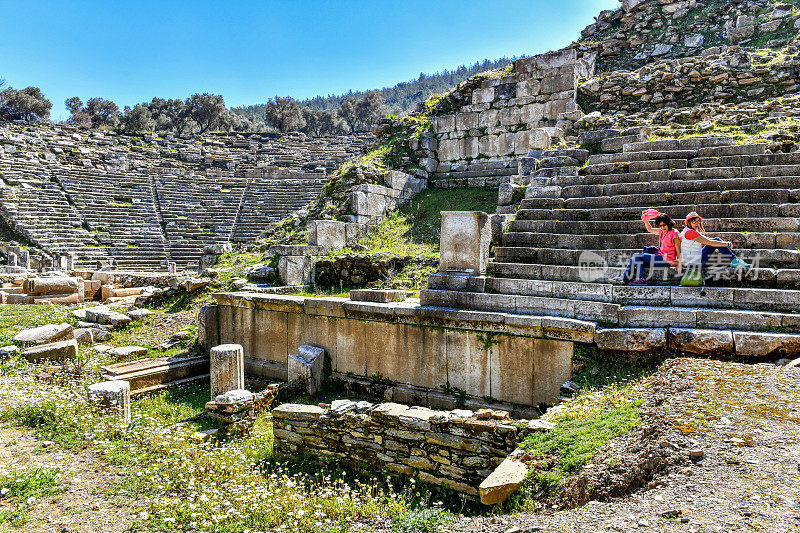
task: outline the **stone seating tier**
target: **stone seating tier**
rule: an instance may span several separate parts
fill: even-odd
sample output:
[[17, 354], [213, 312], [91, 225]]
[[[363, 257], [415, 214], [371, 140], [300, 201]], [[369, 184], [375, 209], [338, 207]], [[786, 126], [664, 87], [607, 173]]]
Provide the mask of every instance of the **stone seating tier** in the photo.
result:
[[[530, 184], [487, 268], [488, 277], [435, 274], [421, 295], [423, 305], [553, 316], [592, 320], [609, 327], [635, 327], [654, 328], [676, 326], [697, 328], [799, 331], [800, 281], [800, 153], [766, 154], [764, 144], [734, 145], [729, 138], [714, 137], [626, 143], [612, 152], [586, 156], [586, 165], [568, 151], [539, 151], [520, 161], [520, 178]], [[706, 230], [733, 244], [736, 253], [757, 267], [744, 272], [722, 267], [720, 280], [708, 279], [706, 288], [678, 287], [678, 275], [672, 270], [655, 272], [649, 287], [613, 286], [607, 280], [620, 274], [630, 255], [656, 243], [654, 237], [644, 231], [640, 217], [642, 210], [653, 207], [672, 216], [682, 229], [684, 216], [693, 209], [704, 216]], [[592, 269], [586, 269], [587, 258], [592, 261]]]
[[0, 126], [0, 178], [6, 186], [0, 193], [0, 212], [11, 227], [47, 252], [75, 253], [77, 266], [94, 266], [97, 261], [116, 261], [120, 268], [157, 269], [170, 260], [181, 266], [194, 266], [200, 261], [204, 245], [225, 242], [250, 242], [268, 230], [274, 223], [311, 202], [326, 183], [326, 174], [364, 149], [373, 137], [369, 135], [309, 139], [301, 135], [224, 134], [198, 139], [165, 138], [152, 135], [130, 137], [109, 132], [87, 132], [65, 125], [28, 129], [9, 124]]

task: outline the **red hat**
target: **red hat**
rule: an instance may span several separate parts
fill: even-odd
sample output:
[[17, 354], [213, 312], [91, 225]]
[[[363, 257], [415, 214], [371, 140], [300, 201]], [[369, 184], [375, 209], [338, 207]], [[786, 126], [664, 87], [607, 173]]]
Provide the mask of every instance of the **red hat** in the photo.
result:
[[644, 211], [641, 216], [642, 220], [644, 221], [651, 220], [662, 214], [657, 210], [651, 208]]
[[688, 214], [687, 215], [685, 219], [685, 223], [687, 223], [692, 219], [696, 218], [701, 220], [702, 221], [703, 220], [701, 216], [695, 211], [693, 211]]

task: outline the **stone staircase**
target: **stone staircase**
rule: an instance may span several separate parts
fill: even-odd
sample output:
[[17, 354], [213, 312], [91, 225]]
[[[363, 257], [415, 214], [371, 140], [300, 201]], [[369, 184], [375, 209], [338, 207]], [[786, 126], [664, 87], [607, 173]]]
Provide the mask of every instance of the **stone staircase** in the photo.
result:
[[311, 203], [319, 194], [326, 181], [323, 175], [305, 174], [298, 178], [290, 177], [273, 179], [253, 178], [246, 191], [234, 226], [231, 232], [231, 237], [234, 242], [251, 242], [262, 235], [277, 222], [291, 213]]
[[[471, 277], [441, 273], [432, 276], [420, 299], [424, 305], [561, 317], [591, 321], [605, 328], [699, 328], [774, 332], [800, 332], [800, 197], [800, 153], [767, 154], [763, 144], [735, 145], [727, 138], [709, 138], [618, 143], [613, 152], [590, 155], [585, 151], [551, 150], [538, 152], [520, 161], [520, 176], [530, 183], [521, 204], [490, 261], [486, 276]], [[642, 210], [653, 207], [672, 216], [680, 230], [686, 213], [697, 211], [704, 217], [706, 230], [734, 244], [735, 252], [754, 265], [754, 269], [735, 271], [725, 263], [712, 270], [704, 288], [678, 287], [679, 276], [671, 269], [659, 272], [647, 286], [620, 286], [609, 284], [609, 279], [620, 274], [630, 255], [656, 243], [653, 235], [645, 232], [640, 217]]]
[[116, 260], [119, 268], [152, 270], [161, 268], [162, 264], [168, 260], [167, 245], [156, 212], [155, 201], [150, 183], [146, 176], [128, 172], [124, 173], [105, 172], [64, 167], [59, 167], [54, 173], [54, 177], [77, 207], [90, 230], [96, 233], [97, 240], [106, 247], [108, 255]]
[[166, 175], [154, 179], [157, 199], [171, 259], [181, 266], [196, 265], [202, 255], [204, 245], [228, 242], [230, 238], [230, 231], [235, 221], [241, 200], [247, 188], [248, 181], [240, 178], [213, 179], [202, 176], [172, 176]]
[[36, 165], [0, 162], [0, 176], [3, 186], [0, 202], [0, 214], [10, 226], [47, 252], [68, 253], [76, 253], [75, 264], [79, 267], [95, 265], [97, 261], [106, 261], [110, 259], [105, 249], [96, 238], [83, 227], [82, 218], [58, 185], [50, 181], [47, 169]]

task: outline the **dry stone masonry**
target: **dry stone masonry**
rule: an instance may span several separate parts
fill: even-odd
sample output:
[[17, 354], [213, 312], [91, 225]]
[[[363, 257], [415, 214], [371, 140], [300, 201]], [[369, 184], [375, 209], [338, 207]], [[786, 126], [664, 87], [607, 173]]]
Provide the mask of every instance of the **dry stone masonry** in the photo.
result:
[[517, 445], [521, 433], [517, 426], [524, 427], [526, 422], [511, 420], [506, 412], [461, 410], [439, 411], [393, 403], [373, 404], [364, 401], [338, 400], [326, 408], [311, 405], [283, 404], [272, 410], [275, 452], [294, 457], [306, 455], [327, 459], [336, 458], [353, 467], [375, 469], [390, 473], [417, 477], [421, 480], [436, 485], [444, 485], [454, 490], [474, 497], [478, 495], [478, 487]]

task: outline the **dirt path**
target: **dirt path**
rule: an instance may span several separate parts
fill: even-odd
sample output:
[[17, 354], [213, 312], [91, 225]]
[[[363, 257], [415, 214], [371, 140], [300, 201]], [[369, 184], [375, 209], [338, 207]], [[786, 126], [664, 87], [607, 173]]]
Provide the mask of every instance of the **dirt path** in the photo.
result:
[[[45, 446], [33, 436], [31, 431], [15, 427], [0, 429], [0, 471], [26, 471], [38, 468], [58, 468], [64, 476], [62, 493], [44, 498], [34, 503], [28, 513], [29, 521], [17, 530], [29, 533], [48, 532], [78, 533], [101, 532], [115, 533], [128, 530], [134, 519], [139, 502], [126, 497], [107, 493], [106, 489], [120, 477], [120, 471], [101, 460], [92, 451], [64, 451]], [[0, 531], [15, 531], [7, 524], [0, 524]], [[0, 511], [10, 507], [9, 503], [0, 499]]]
[[[660, 442], [682, 443], [676, 451], [678, 462], [656, 477], [652, 485], [608, 502], [592, 502], [573, 510], [540, 514], [464, 519], [449, 530], [469, 533], [545, 531], [578, 532], [661, 531], [670, 532], [693, 532], [800, 531], [800, 371], [767, 365], [740, 365], [710, 361], [686, 359], [675, 361], [653, 385], [662, 396], [656, 414], [672, 423], [672, 432], [660, 437]], [[625, 459], [626, 449], [617, 445], [607, 457]], [[690, 453], [702, 451], [702, 458], [690, 458]]]

